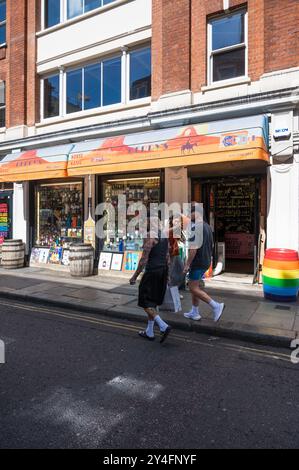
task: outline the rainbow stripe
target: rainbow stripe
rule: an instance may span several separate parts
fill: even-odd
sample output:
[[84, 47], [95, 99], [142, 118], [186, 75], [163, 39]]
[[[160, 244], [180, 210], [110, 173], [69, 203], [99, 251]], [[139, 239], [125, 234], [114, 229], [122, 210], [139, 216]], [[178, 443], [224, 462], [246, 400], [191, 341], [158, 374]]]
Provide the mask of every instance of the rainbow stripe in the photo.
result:
[[264, 260], [262, 274], [265, 298], [276, 301], [283, 302], [287, 302], [296, 301], [299, 290], [299, 262], [298, 253], [293, 250], [271, 249], [266, 251], [265, 259]]

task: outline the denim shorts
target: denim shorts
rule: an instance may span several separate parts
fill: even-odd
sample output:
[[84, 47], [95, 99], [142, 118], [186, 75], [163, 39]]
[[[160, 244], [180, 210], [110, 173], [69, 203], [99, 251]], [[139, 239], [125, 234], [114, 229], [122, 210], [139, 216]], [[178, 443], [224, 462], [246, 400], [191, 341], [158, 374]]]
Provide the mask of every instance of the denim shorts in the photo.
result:
[[189, 280], [194, 281], [198, 281], [202, 279], [203, 279], [204, 275], [206, 271], [207, 270], [205, 270], [194, 268], [189, 271]]

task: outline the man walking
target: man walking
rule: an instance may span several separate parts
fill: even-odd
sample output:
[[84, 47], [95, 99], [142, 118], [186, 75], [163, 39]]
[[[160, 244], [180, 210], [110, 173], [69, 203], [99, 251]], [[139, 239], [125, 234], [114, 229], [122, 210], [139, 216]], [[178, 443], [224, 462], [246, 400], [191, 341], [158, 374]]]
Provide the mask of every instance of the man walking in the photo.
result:
[[[211, 264], [213, 249], [213, 236], [211, 228], [203, 219], [203, 215], [197, 213], [198, 224], [202, 224], [203, 237], [201, 248], [190, 248], [188, 258], [185, 264], [184, 271], [186, 274], [189, 270], [189, 289], [192, 295], [192, 309], [188, 312], [184, 314], [185, 318], [193, 320], [201, 320], [201, 315], [199, 309], [199, 301], [201, 300], [211, 306], [213, 314], [213, 318], [215, 322], [219, 321], [225, 307], [225, 303], [219, 303], [215, 301], [205, 292], [201, 289], [200, 282], [202, 279], [205, 272], [207, 271]], [[192, 203], [191, 215], [192, 227], [192, 232], [200, 229], [195, 223], [195, 203]]]
[[157, 306], [162, 304], [166, 291], [168, 280], [169, 263], [170, 263], [168, 239], [161, 237], [161, 232], [159, 229], [154, 233], [149, 233], [144, 242], [143, 252], [136, 271], [130, 280], [130, 284], [135, 284], [139, 275], [145, 267], [145, 272], [139, 286], [139, 290], [138, 305], [144, 309], [148, 316], [148, 322], [146, 330], [138, 332], [140, 336], [151, 341], [155, 340], [154, 331], [154, 324], [157, 323], [161, 333], [160, 343], [164, 343], [172, 328], [157, 314]]

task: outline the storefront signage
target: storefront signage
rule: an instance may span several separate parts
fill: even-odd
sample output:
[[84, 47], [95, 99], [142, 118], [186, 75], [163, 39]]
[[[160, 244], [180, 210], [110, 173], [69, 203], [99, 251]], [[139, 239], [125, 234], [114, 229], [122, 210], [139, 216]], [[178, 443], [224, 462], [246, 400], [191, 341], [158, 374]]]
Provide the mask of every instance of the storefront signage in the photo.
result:
[[225, 236], [225, 247], [226, 257], [229, 258], [248, 259], [252, 259], [254, 255], [254, 234], [238, 233], [226, 233]]
[[72, 176], [88, 174], [115, 172], [126, 170], [137, 170], [211, 163], [217, 163], [229, 160], [233, 161], [250, 159], [269, 160], [268, 149], [268, 120], [265, 115], [206, 123], [146, 132], [119, 136], [76, 144], [69, 155], [68, 164], [68, 175]]

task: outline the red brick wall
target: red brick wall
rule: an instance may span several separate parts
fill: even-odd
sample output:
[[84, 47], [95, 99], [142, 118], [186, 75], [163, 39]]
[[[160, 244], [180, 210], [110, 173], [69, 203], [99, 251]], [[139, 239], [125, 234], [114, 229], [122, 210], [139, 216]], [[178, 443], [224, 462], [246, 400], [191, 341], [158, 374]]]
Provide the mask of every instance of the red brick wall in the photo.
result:
[[152, 41], [153, 59], [153, 77], [154, 75], [152, 95], [154, 99], [158, 99], [160, 95], [181, 90], [185, 90], [190, 88], [190, 6], [190, 0], [153, 0], [153, 37]]
[[299, 66], [299, 0], [285, 0], [282, 2], [278, 0], [265, 0], [265, 17], [266, 21], [265, 36], [265, 72], [269, 72], [282, 69]]
[[36, 42], [35, 33], [37, 28], [38, 8], [39, 0], [7, 0], [7, 21], [6, 25], [7, 35], [7, 48], [0, 48], [0, 80], [6, 81], [6, 126], [7, 128], [36, 122], [36, 113], [38, 96], [37, 93], [35, 68], [36, 56]]
[[[207, 85], [207, 21], [212, 15], [224, 13], [223, 8], [223, 0], [153, 0], [153, 100], [157, 99], [163, 94], [191, 88], [193, 92], [200, 91], [202, 86]], [[299, 0], [247, 0], [230, 0], [230, 10], [244, 6], [248, 9], [248, 74], [252, 81], [258, 80], [263, 73], [281, 69], [299, 66]], [[190, 60], [190, 72], [188, 60]]]

